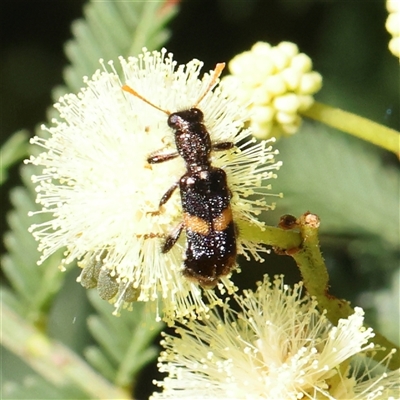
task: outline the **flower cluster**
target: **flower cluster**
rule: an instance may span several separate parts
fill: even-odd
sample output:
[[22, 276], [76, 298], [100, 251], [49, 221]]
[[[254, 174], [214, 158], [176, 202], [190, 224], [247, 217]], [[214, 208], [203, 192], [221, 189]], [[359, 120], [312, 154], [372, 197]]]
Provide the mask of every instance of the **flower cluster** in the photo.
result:
[[316, 308], [317, 302], [302, 292], [302, 283], [291, 289], [278, 276], [272, 284], [266, 276], [256, 291], [245, 291], [243, 296], [234, 296], [240, 312], [233, 311], [226, 303], [219, 309], [212, 310], [209, 318], [202, 321], [190, 321], [187, 325], [175, 329], [179, 336], [165, 335], [162, 343], [164, 350], [159, 359], [160, 371], [168, 373], [168, 377], [156, 384], [163, 388], [163, 392], [153, 394], [152, 399], [229, 399], [233, 400], [320, 399], [388, 399], [399, 394], [399, 372], [378, 372], [379, 368], [365, 358], [364, 352], [374, 347], [367, 341], [375, 335], [371, 329], [363, 328], [363, 311], [359, 307], [349, 318], [340, 320], [336, 328]]
[[[260, 225], [255, 216], [272, 207], [264, 198], [269, 189], [261, 183], [266, 179], [273, 178], [280, 164], [274, 161], [275, 152], [268, 143], [256, 143], [249, 130], [242, 129], [247, 114], [233, 96], [217, 87], [210, 91], [210, 73], [200, 79], [201, 61], [194, 60], [185, 65], [178, 65], [166, 51], [152, 52], [144, 50], [143, 54], [127, 59], [121, 58], [117, 69], [111, 62], [85, 81], [85, 86], [78, 95], [70, 94], [63, 96], [55, 106], [59, 113], [59, 119], [53, 121], [53, 126], [43, 128], [49, 137], [35, 137], [31, 142], [44, 148], [44, 152], [26, 161], [42, 168], [33, 179], [37, 184], [37, 201], [42, 207], [41, 213], [48, 215], [48, 221], [31, 227], [34, 237], [38, 240], [43, 260], [60, 248], [66, 249], [62, 264], [66, 265], [76, 260], [83, 270], [79, 280], [86, 288], [97, 287], [101, 296], [114, 303], [117, 309], [133, 301], [163, 301], [163, 309], [167, 315], [180, 316], [200, 312], [207, 309], [201, 298], [198, 285], [185, 279], [181, 274], [183, 255], [185, 249], [184, 236], [167, 254], [162, 254], [161, 247], [165, 238], [182, 219], [179, 195], [177, 190], [160, 211], [159, 202], [164, 194], [185, 172], [184, 162], [178, 157], [161, 165], [152, 165], [147, 162], [148, 156], [156, 151], [171, 153], [176, 151], [173, 132], [167, 125], [167, 115], [141, 99], [123, 91], [122, 87], [125, 83], [158, 107], [171, 112], [191, 108], [205, 92], [198, 106], [204, 112], [205, 124], [214, 142], [233, 142], [237, 147], [213, 155], [213, 165], [226, 171], [232, 196], [231, 204], [234, 221], [243, 220]], [[238, 253], [258, 255], [259, 245], [238, 238]], [[230, 288], [233, 283], [227, 277], [221, 281]], [[115, 70], [120, 68], [124, 71], [122, 79]]]
[[386, 4], [389, 15], [386, 22], [386, 28], [388, 32], [393, 36], [389, 43], [389, 49], [394, 55], [400, 59], [400, 0], [387, 0]]
[[229, 62], [230, 76], [223, 78], [223, 84], [238, 94], [241, 102], [247, 106], [251, 112], [250, 125], [254, 136], [262, 139], [294, 134], [299, 128], [301, 121], [300, 113], [308, 109], [313, 103], [313, 95], [321, 88], [322, 78], [320, 74], [312, 70], [312, 61], [306, 54], [300, 53], [296, 44], [288, 42], [282, 42], [276, 46], [263, 42], [258, 42], [250, 50], [236, 56]]

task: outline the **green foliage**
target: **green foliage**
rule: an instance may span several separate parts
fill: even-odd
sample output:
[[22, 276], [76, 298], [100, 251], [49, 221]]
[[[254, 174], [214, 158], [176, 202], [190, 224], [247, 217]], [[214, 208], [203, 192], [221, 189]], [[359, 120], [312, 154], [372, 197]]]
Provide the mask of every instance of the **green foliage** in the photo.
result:
[[382, 333], [390, 340], [391, 340], [395, 343], [398, 342], [400, 335], [400, 305], [399, 301], [400, 285], [400, 269], [397, 269], [392, 278], [394, 278], [390, 287], [379, 291], [371, 296], [372, 302], [371, 306], [376, 310], [376, 318]]
[[[119, 319], [112, 315], [113, 307], [99, 298], [96, 292], [88, 292], [90, 304], [83, 302], [77, 291], [83, 289], [75, 282], [77, 267], [71, 266], [70, 276], [58, 270], [62, 255], [59, 251], [38, 267], [39, 252], [28, 228], [31, 224], [45, 221], [42, 213], [28, 218], [28, 212], [37, 210], [34, 187], [29, 178], [35, 171], [34, 166], [25, 166], [20, 170], [24, 187], [13, 188], [9, 194], [13, 208], [7, 218], [10, 230], [3, 239], [8, 253], [2, 257], [2, 271], [8, 282], [0, 287], [3, 325], [11, 329], [2, 331], [3, 352], [2, 399], [72, 399], [97, 398], [92, 390], [98, 385], [113, 391], [134, 389], [138, 373], [158, 352], [152, 343], [162, 327], [142, 303], [133, 304], [134, 311], [124, 311]], [[279, 201], [278, 214], [286, 212], [297, 216], [308, 210], [321, 216], [321, 232], [327, 235], [358, 238], [348, 246], [358, 260], [367, 259], [363, 266], [366, 280], [380, 271], [392, 269], [399, 241], [398, 210], [398, 173], [391, 163], [383, 164], [381, 153], [346, 135], [325, 128], [320, 124], [305, 124], [301, 133], [277, 143], [284, 165], [274, 186], [274, 191], [284, 193], [284, 199]], [[175, 14], [174, 1], [92, 1], [85, 6], [83, 19], [74, 22], [72, 28], [74, 38], [66, 44], [66, 53], [71, 63], [64, 72], [66, 86], [55, 88], [53, 98], [70, 91], [77, 92], [83, 85], [83, 76], [90, 76], [100, 67], [99, 59], [116, 61], [118, 56], [136, 55], [144, 45], [151, 50], [158, 48], [169, 38], [169, 31], [164, 27]], [[340, 104], [342, 108], [353, 108], [370, 116], [375, 112], [379, 115], [392, 103], [389, 97], [381, 107], [374, 108], [382, 87], [388, 86], [393, 97], [398, 97], [398, 88], [392, 83], [395, 78], [386, 73], [387, 66], [374, 67], [380, 59], [362, 36], [369, 32], [369, 23], [361, 24], [357, 7], [344, 14], [342, 7], [337, 14], [329, 13], [331, 24], [325, 24], [319, 43], [323, 49], [317, 54], [317, 69], [326, 74], [323, 94], [325, 102]], [[367, 293], [374, 308], [379, 311], [378, 320], [393, 338], [398, 334], [398, 326], [392, 329], [398, 296], [398, 287], [393, 285], [393, 289]], [[0, 184], [6, 180], [9, 168], [28, 153], [27, 132], [19, 131], [1, 149]], [[255, 5], [221, 1], [220, 6], [226, 15], [231, 12], [231, 19], [239, 21]], [[358, 60], [369, 54], [360, 73], [359, 86], [340, 84], [344, 75], [351, 82], [351, 68], [359, 69]], [[36, 362], [34, 358], [43, 349], [34, 342], [38, 333], [48, 340], [49, 357]], [[281, 6], [294, 16], [300, 10], [308, 10], [314, 3], [310, 1]], [[66, 326], [66, 315], [84, 319], [85, 328], [74, 329]], [[49, 337], [68, 341], [62, 334], [63, 329], [83, 340], [72, 340], [60, 351], [57, 342]], [[54, 354], [69, 357], [70, 368], [53, 368]], [[342, 15], [353, 18], [366, 29], [353, 35], [355, 23], [337, 17]], [[337, 74], [338, 60], [346, 58], [343, 73]], [[68, 286], [68, 293], [62, 293], [67, 279], [72, 279], [72, 289]], [[69, 385], [57, 385], [52, 379], [55, 375]], [[332, 41], [338, 42], [337, 32], [342, 32], [342, 44], [333, 46]], [[83, 347], [86, 361], [79, 355]], [[240, 34], [250, 31], [247, 25]], [[232, 7], [237, 7], [236, 14], [230, 11]], [[371, 64], [376, 74], [371, 77]], [[34, 350], [28, 358], [26, 350]], [[344, 52], [347, 48], [349, 63]], [[358, 57], [352, 57], [355, 50]]]
[[100, 67], [99, 59], [116, 61], [119, 56], [127, 57], [138, 54], [144, 46], [151, 50], [160, 48], [169, 38], [169, 33], [163, 26], [171, 19], [176, 12], [176, 8], [164, 2], [143, 1], [137, 2], [114, 1], [98, 2], [93, 1], [84, 8], [85, 20], [77, 20], [72, 25], [72, 30], [75, 36], [74, 40], [67, 42], [65, 49], [67, 55], [73, 64], [64, 70], [64, 78], [69, 90], [76, 91], [82, 87], [82, 76], [90, 76]]
[[[279, 159], [283, 161], [283, 165], [273, 186], [275, 192], [284, 192], [284, 198], [279, 201], [279, 206], [273, 217], [275, 221], [283, 214], [287, 213], [298, 216], [307, 211], [317, 214], [322, 221], [320, 229], [323, 254], [330, 264], [330, 278], [333, 292], [353, 301], [367, 309], [378, 308], [379, 301], [374, 296], [375, 290], [378, 297], [385, 287], [397, 279], [393, 272], [398, 268], [399, 220], [399, 175], [394, 163], [382, 161], [382, 151], [345, 134], [326, 127], [318, 123], [305, 123], [301, 131], [293, 137], [281, 140], [277, 146], [280, 151]], [[366, 317], [370, 325], [383, 332], [391, 332], [398, 329], [398, 321], [394, 318], [384, 323], [372, 313]], [[347, 254], [354, 264], [352, 272], [347, 269], [331, 256], [336, 253]]]
[[33, 223], [39, 223], [44, 221], [44, 217], [38, 213], [33, 219], [28, 216], [28, 212], [39, 209], [34, 200], [35, 190], [30, 178], [35, 168], [31, 166], [25, 166], [21, 171], [21, 176], [25, 187], [18, 187], [11, 190], [10, 194], [11, 202], [14, 208], [8, 215], [8, 223], [11, 230], [5, 234], [4, 241], [8, 251], [2, 260], [2, 269], [14, 291], [6, 291], [7, 295], [2, 300], [15, 305], [17, 310], [30, 321], [36, 324], [41, 324], [45, 322], [46, 316], [53, 297], [58, 291], [63, 282], [64, 276], [57, 268], [61, 260], [60, 252], [56, 253], [39, 266], [35, 265], [39, 255], [36, 242], [28, 231], [28, 227]]
[[13, 134], [2, 146], [0, 150], [0, 185], [4, 183], [8, 176], [8, 171], [11, 166], [21, 159], [27, 156], [28, 152], [27, 136], [28, 136], [26, 131], [18, 131]]
[[379, 156], [379, 152], [364, 143], [345, 134], [332, 130], [317, 123], [305, 125], [300, 133], [289, 139], [283, 139], [278, 145], [280, 152], [279, 159], [283, 161], [283, 166], [279, 172], [279, 178], [274, 185], [274, 189], [284, 193], [284, 198], [278, 204], [291, 214], [298, 215], [308, 210], [318, 214], [322, 221], [321, 233], [373, 236], [380, 237], [396, 250], [399, 240], [398, 220], [392, 216], [398, 209], [398, 175], [393, 166], [383, 164]]
[[[35, 373], [30, 369], [25, 373], [21, 373], [21, 368], [23, 372], [24, 365], [23, 362], [18, 360], [15, 356], [7, 352], [3, 354], [3, 365], [7, 365], [7, 371], [4, 370], [2, 390], [2, 398], [15, 400], [18, 399], [38, 399], [42, 400], [47, 399], [72, 399], [77, 400], [82, 399], [86, 399], [87, 397], [84, 393], [73, 386], [56, 387], [51, 384], [40, 376]], [[16, 379], [16, 377], [24, 376], [23, 380]]]
[[86, 357], [92, 365], [111, 381], [122, 387], [126, 387], [130, 385], [132, 379], [147, 363], [155, 358], [159, 351], [156, 347], [151, 345], [155, 336], [159, 334], [163, 324], [155, 321], [155, 313], [149, 310], [150, 306], [142, 303], [133, 303], [134, 312], [125, 311], [118, 319], [112, 314], [114, 307], [100, 298], [96, 291], [91, 291], [88, 296], [97, 313], [89, 317], [88, 321], [90, 332], [100, 346], [90, 346], [85, 353]]
[[[45, 216], [39, 213], [28, 218], [28, 212], [37, 211], [39, 207], [35, 203], [35, 190], [30, 178], [35, 172], [34, 166], [22, 166], [21, 175], [24, 187], [13, 188], [10, 194], [13, 209], [8, 215], [9, 230], [3, 239], [8, 252], [2, 259], [2, 268], [10, 286], [1, 287], [1, 304], [11, 310], [4, 320], [12, 330], [2, 338], [2, 344], [18, 354], [17, 349], [12, 347], [13, 339], [12, 328], [25, 331], [38, 328], [45, 334], [52, 322], [49, 318], [54, 318], [51, 312], [66, 275], [58, 270], [63, 253], [57, 252], [40, 265], [36, 265], [39, 255], [36, 242], [28, 231], [30, 224], [45, 222]], [[108, 60], [137, 53], [144, 46], [150, 49], [158, 48], [166, 41], [169, 35], [164, 26], [177, 9], [167, 2], [93, 2], [86, 5], [84, 12], [86, 19], [75, 21], [72, 28], [75, 38], [66, 44], [66, 52], [71, 62], [65, 71], [66, 87], [55, 89], [55, 97], [67, 91], [76, 91], [83, 85], [82, 77], [93, 73], [99, 66], [99, 57]], [[117, 387], [132, 387], [136, 375], [147, 363], [155, 358], [157, 351], [151, 344], [163, 325], [155, 322], [155, 316], [146, 312], [143, 304], [134, 304], [132, 313], [127, 311], [119, 319], [111, 314], [113, 307], [99, 298], [96, 292], [89, 294], [96, 311], [89, 319], [89, 329], [97, 344], [89, 347], [86, 352], [88, 361]], [[31, 362], [22, 379], [16, 380], [9, 374], [3, 374], [2, 397], [12, 398], [63, 399], [95, 398], [90, 388], [96, 385], [96, 379], [104, 379], [91, 371], [89, 364], [82, 369], [83, 375], [89, 374], [90, 378], [86, 379], [87, 390], [70, 385], [68, 387], [52, 383], [48, 370], [40, 368], [40, 363]], [[8, 167], [27, 155], [27, 134], [18, 131], [1, 149], [2, 164], [1, 183], [6, 179]], [[71, 370], [59, 371], [60, 375], [84, 386], [86, 382], [73, 377], [73, 364]], [[24, 369], [14, 355], [8, 353], [4, 362], [20, 366], [19, 371]], [[81, 362], [73, 352], [79, 349], [65, 349], [72, 362]], [[23, 328], [17, 315], [24, 318], [28, 328]], [[48, 115], [53, 116], [54, 111], [50, 110]], [[30, 340], [28, 336], [19, 340]], [[57, 346], [50, 341], [50, 346]], [[20, 347], [27, 344], [21, 342]]]

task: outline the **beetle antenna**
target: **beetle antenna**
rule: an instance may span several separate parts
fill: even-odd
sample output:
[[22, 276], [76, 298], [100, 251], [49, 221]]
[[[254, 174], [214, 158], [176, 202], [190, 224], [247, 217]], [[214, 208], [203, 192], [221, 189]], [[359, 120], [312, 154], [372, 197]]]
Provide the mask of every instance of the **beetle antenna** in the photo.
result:
[[170, 113], [172, 112], [163, 109], [154, 104], [141, 95], [129, 86], [127, 85], [123, 85], [121, 89], [131, 94], [140, 99], [149, 105], [163, 112], [168, 115], [172, 114]]
[[206, 89], [201, 95], [193, 107], [197, 107], [199, 103], [203, 100], [206, 95], [215, 85], [225, 66], [225, 63], [217, 63], [212, 75], [209, 83]]

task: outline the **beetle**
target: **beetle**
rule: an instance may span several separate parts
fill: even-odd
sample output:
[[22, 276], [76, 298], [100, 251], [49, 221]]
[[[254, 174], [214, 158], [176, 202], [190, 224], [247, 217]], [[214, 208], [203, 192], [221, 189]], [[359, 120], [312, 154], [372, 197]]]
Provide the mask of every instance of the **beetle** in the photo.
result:
[[159, 207], [166, 203], [171, 197], [175, 190], [179, 187], [183, 216], [181, 223], [168, 235], [162, 248], [163, 253], [170, 251], [179, 238], [184, 229], [186, 233], [186, 250], [184, 261], [183, 275], [189, 279], [198, 283], [204, 287], [214, 287], [218, 282], [220, 278], [230, 273], [235, 266], [237, 253], [236, 234], [236, 228], [233, 221], [231, 206], [231, 192], [229, 188], [225, 171], [212, 165], [211, 160], [211, 151], [226, 151], [234, 147], [233, 142], [224, 142], [212, 143], [209, 131], [204, 123], [204, 115], [198, 106], [207, 93], [213, 88], [225, 65], [221, 63], [216, 65], [208, 87], [191, 108], [174, 112], [164, 110], [150, 102], [129, 86], [124, 85], [122, 89], [168, 115], [167, 124], [174, 132], [175, 143], [177, 151], [167, 154], [157, 151], [149, 155], [146, 161], [150, 164], [157, 164], [165, 162], [180, 156], [184, 162], [186, 170], [185, 174], [167, 190], [160, 200]]

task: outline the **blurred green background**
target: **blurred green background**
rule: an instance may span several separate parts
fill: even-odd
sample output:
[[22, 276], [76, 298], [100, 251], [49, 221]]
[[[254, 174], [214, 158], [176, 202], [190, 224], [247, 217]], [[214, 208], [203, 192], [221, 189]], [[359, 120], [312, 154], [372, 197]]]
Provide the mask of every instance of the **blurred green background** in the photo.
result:
[[[285, 192], [285, 199], [278, 202], [277, 210], [269, 214], [267, 222], [276, 226], [280, 214], [289, 213], [297, 216], [309, 210], [322, 218], [321, 234], [322, 249], [331, 275], [331, 292], [337, 296], [346, 298], [368, 310], [367, 320], [385, 331], [394, 341], [398, 341], [398, 276], [397, 272], [399, 255], [398, 160], [393, 155], [340, 133], [330, 130], [315, 122], [306, 121], [300, 133], [291, 139], [283, 139], [277, 143], [284, 165], [273, 185], [273, 192]], [[384, 1], [260, 0], [237, 1], [225, 0], [189, 0], [181, 2], [180, 11], [170, 24], [171, 38], [165, 45], [182, 64], [195, 57], [204, 61], [206, 70], [213, 68], [216, 63], [229, 60], [236, 54], [248, 49], [258, 40], [276, 44], [283, 41], [293, 41], [313, 59], [315, 69], [325, 78], [323, 88], [316, 97], [318, 101], [353, 112], [395, 129], [400, 130], [399, 61], [386, 49], [390, 37], [384, 27], [387, 14]], [[52, 104], [51, 89], [63, 83], [63, 67], [69, 63], [63, 51], [63, 44], [72, 37], [70, 23], [81, 16], [84, 1], [6, 1], [0, 7], [1, 47], [0, 51], [1, 143], [19, 129], [28, 129], [32, 136], [36, 126], [45, 121], [48, 107]], [[92, 341], [85, 326], [85, 317], [93, 310], [86, 299], [86, 292], [75, 280], [80, 271], [76, 267], [70, 272], [52, 310], [50, 333], [79, 352]], [[293, 260], [271, 254], [262, 265], [242, 262], [242, 273], [234, 278], [243, 287], [254, 287], [254, 281], [264, 274], [286, 273], [293, 282], [299, 279]], [[1, 231], [7, 231], [6, 214], [11, 207], [7, 193], [12, 187], [21, 184], [17, 165], [12, 168], [10, 177], [2, 187], [1, 206]], [[152, 365], [145, 370], [136, 394], [137, 398], [146, 398], [153, 389], [150, 382], [157, 369]], [[27, 373], [18, 360], [6, 367], [15, 380]], [[68, 323], [78, 316], [81, 323]]]

